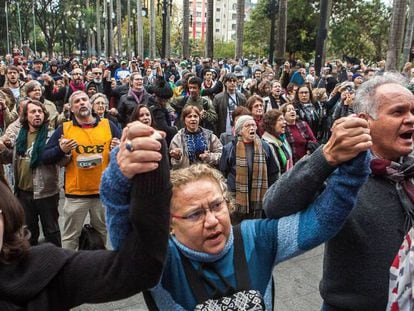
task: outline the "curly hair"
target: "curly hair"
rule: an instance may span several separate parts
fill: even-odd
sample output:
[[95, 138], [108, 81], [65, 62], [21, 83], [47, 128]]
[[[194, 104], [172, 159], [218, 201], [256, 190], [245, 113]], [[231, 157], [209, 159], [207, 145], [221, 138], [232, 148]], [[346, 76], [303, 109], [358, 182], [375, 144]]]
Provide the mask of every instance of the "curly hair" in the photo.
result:
[[[234, 208], [234, 203], [229, 191], [228, 190], [227, 184], [221, 172], [217, 170], [206, 164], [195, 164], [188, 167], [176, 170], [171, 171], [171, 179], [173, 195], [181, 187], [201, 179], [208, 179], [218, 184], [226, 201], [228, 205], [229, 211], [232, 212]], [[171, 200], [171, 208], [173, 204], [173, 200]]]
[[30, 232], [24, 227], [25, 220], [24, 211], [18, 200], [13, 194], [8, 186], [4, 182], [0, 181], [0, 191], [2, 199], [0, 203], [0, 210], [3, 217], [3, 225], [4, 229], [3, 238], [3, 244], [0, 253], [0, 262], [7, 263], [15, 262], [26, 256], [30, 246], [29, 242]]

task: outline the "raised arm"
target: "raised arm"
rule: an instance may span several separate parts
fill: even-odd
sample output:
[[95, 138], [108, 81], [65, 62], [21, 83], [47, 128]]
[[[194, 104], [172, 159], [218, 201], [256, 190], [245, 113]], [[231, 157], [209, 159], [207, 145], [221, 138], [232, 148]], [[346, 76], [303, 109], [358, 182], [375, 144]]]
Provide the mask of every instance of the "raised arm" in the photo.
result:
[[371, 141], [368, 126], [365, 120], [353, 117], [347, 117], [336, 120], [332, 128], [332, 135], [326, 145], [318, 149], [311, 155], [303, 158], [290, 170], [281, 176], [268, 190], [265, 195], [263, 204], [266, 215], [270, 218], [278, 218], [292, 214], [305, 209], [315, 198], [323, 187], [324, 183], [337, 166], [348, 161], [371, 146]]
[[[122, 205], [122, 200], [117, 199], [120, 184], [119, 179], [129, 178], [131, 184], [127, 193], [129, 203], [127, 217], [130, 223], [129, 230], [119, 244], [118, 252], [107, 251], [79, 252], [73, 255], [65, 269], [64, 275], [65, 295], [70, 303], [70, 307], [83, 303], [97, 303], [124, 298], [143, 290], [155, 286], [159, 281], [166, 255], [169, 233], [169, 205], [171, 194], [171, 186], [169, 176], [167, 149], [165, 141], [160, 142], [152, 138], [145, 137], [130, 136], [127, 129], [124, 133], [120, 147], [112, 152], [111, 167], [108, 171], [114, 173], [110, 181], [106, 180], [101, 186], [101, 193], [110, 193], [111, 199], [104, 195], [103, 205], [112, 208], [118, 204]], [[133, 137], [131, 141], [134, 151], [126, 150], [126, 142]], [[119, 170], [113, 168], [120, 162], [127, 177]], [[148, 133], [149, 127], [143, 128], [139, 125], [144, 130], [139, 133]], [[144, 158], [146, 162], [138, 163], [134, 160]], [[112, 226], [121, 225], [113, 222]], [[135, 172], [143, 172], [135, 176]], [[127, 191], [123, 190], [122, 197]], [[157, 151], [162, 146], [161, 152]]]

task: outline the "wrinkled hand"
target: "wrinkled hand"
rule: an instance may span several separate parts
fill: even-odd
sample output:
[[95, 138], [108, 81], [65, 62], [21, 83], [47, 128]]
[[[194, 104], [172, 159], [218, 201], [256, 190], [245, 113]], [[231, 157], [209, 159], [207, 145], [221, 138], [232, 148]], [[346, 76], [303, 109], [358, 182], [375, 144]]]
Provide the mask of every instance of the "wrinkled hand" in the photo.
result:
[[65, 153], [69, 153], [72, 149], [76, 148], [78, 145], [76, 141], [72, 139], [68, 139], [64, 137], [63, 138], [63, 134], [62, 136], [59, 140], [59, 146], [61, 150]]
[[199, 154], [199, 158], [204, 162], [209, 160], [210, 156], [210, 152], [208, 151], [203, 152], [205, 153]]
[[181, 158], [182, 154], [182, 152], [180, 148], [175, 148], [171, 150], [170, 151], [169, 153], [171, 157], [177, 160], [179, 160]]
[[[123, 175], [130, 179], [137, 174], [149, 172], [157, 168], [162, 157], [160, 152], [161, 144], [158, 140], [166, 135], [162, 132], [159, 132], [152, 128], [138, 121], [136, 121], [129, 124], [124, 128], [121, 139], [120, 149], [117, 155], [117, 162]], [[132, 145], [133, 151], [126, 149], [127, 141], [130, 141]]]
[[372, 145], [372, 141], [367, 121], [363, 119], [352, 116], [337, 119], [331, 128], [332, 134], [330, 138], [323, 148], [323, 154], [330, 165], [336, 166], [354, 158], [361, 152], [368, 150]]

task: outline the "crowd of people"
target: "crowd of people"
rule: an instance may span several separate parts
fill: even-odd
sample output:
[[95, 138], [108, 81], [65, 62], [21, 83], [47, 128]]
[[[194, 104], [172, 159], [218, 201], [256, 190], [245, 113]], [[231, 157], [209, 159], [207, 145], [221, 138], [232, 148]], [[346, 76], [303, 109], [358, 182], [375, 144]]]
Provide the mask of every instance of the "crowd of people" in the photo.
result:
[[[238, 301], [237, 295], [244, 295], [259, 308], [272, 309], [273, 288], [272, 271], [276, 264], [326, 242], [323, 275], [320, 287], [324, 310], [383, 310], [388, 306], [389, 270], [405, 235], [414, 224], [414, 192], [411, 179], [414, 124], [414, 96], [409, 88], [414, 72], [408, 63], [400, 73], [386, 73], [382, 61], [375, 68], [339, 61], [329, 64], [318, 75], [312, 65], [286, 61], [280, 68], [271, 66], [266, 60], [169, 59], [165, 60], [137, 59], [126, 60], [89, 58], [28, 59], [18, 55], [8, 55], [0, 66], [0, 135], [1, 191], [7, 193], [11, 206], [0, 205], [0, 231], [1, 261], [18, 269], [17, 262], [35, 256], [23, 273], [31, 274], [49, 249], [39, 243], [39, 220], [46, 240], [59, 248], [48, 246], [57, 259], [50, 276], [36, 290], [49, 302], [44, 306], [57, 307], [57, 298], [69, 284], [66, 270], [99, 280], [87, 292], [81, 284], [61, 302], [65, 309], [82, 303], [117, 299], [148, 288], [145, 297], [150, 310], [188, 310], [226, 303], [219, 299], [229, 295], [231, 302]], [[89, 252], [79, 251], [79, 239], [87, 215], [105, 245], [108, 232], [115, 255], [109, 251]], [[39, 306], [43, 302], [21, 293], [0, 284], [0, 304]], [[110, 282], [122, 264], [125, 269], [138, 269], [131, 275], [122, 274], [128, 290], [120, 288], [111, 295], [92, 293], [104, 281]], [[59, 194], [64, 184], [63, 228], [58, 225]], [[132, 287], [130, 280], [139, 273], [148, 276]], [[100, 263], [86, 273], [84, 266], [95, 260]], [[127, 255], [137, 259], [127, 264], [123, 262]], [[8, 217], [16, 218], [16, 224], [11, 227]], [[0, 264], [0, 275], [9, 271]]]

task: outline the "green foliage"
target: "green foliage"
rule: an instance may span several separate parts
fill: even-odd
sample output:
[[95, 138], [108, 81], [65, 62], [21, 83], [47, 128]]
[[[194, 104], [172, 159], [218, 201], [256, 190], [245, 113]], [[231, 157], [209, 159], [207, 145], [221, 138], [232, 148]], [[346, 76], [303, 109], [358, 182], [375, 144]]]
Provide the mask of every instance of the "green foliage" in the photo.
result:
[[235, 47], [235, 42], [233, 41], [229, 42], [225, 42], [217, 40], [214, 43], [214, 54], [215, 58], [230, 58], [234, 57]]
[[[305, 0], [288, 0], [288, 7], [287, 36], [287, 51], [292, 58], [301, 57], [307, 60], [311, 57], [315, 49], [316, 34], [319, 21], [319, 16], [317, 9], [319, 6], [319, 1]], [[268, 55], [270, 27], [270, 20], [268, 15], [269, 3], [272, 0], [260, 0], [250, 16], [250, 20], [246, 22], [245, 29], [245, 38], [244, 47], [245, 55]]]
[[343, 54], [363, 58], [370, 61], [378, 61], [385, 58], [386, 50], [386, 43], [388, 35], [391, 16], [391, 9], [386, 7], [382, 1], [378, 0], [364, 1], [366, 0], [350, 0], [346, 1], [340, 0], [335, 0], [332, 11], [332, 16], [330, 22], [330, 32], [328, 44], [328, 53], [332, 56], [341, 58]]

